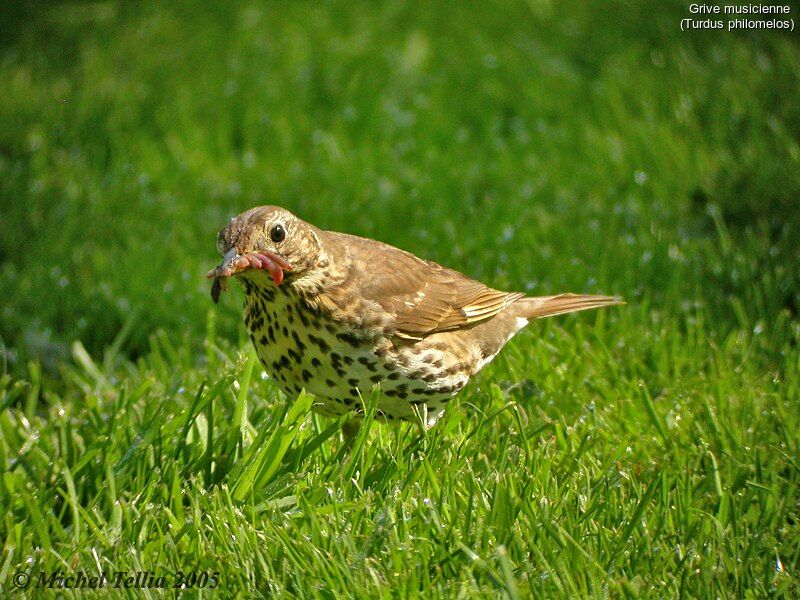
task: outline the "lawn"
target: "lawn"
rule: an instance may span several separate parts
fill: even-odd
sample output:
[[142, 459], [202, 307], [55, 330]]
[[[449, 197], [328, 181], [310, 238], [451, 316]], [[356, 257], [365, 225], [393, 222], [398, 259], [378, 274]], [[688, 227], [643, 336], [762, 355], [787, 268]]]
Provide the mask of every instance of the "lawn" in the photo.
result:
[[[107, 588], [72, 592], [85, 597], [106, 596], [115, 573], [151, 575], [151, 588], [126, 593], [158, 597], [155, 579], [193, 584], [184, 597], [650, 597], [751, 598], [800, 596], [800, 42], [794, 32], [679, 31], [689, 5], [671, 2], [326, 2], [136, 3], [111, 1], [7, 3], [0, 11], [0, 437], [0, 592], [36, 598], [41, 577], [108, 574]], [[376, 238], [467, 273], [494, 287], [543, 295], [567, 291], [624, 295], [626, 306], [532, 323], [463, 391], [434, 429], [365, 421], [349, 448], [339, 434], [341, 422], [309, 414], [310, 397], [286, 398], [259, 368], [242, 323], [240, 285], [214, 306], [203, 274], [218, 262], [214, 236], [232, 214], [268, 202], [284, 206], [320, 227]]]

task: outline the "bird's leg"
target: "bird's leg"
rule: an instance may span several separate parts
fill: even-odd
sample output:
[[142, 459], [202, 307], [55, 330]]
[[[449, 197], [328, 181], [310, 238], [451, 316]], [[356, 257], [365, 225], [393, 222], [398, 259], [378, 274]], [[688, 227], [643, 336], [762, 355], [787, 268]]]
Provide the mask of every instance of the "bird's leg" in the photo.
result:
[[415, 419], [411, 419], [416, 425], [420, 433], [420, 437], [424, 438], [428, 430], [432, 427], [435, 422], [435, 418], [432, 422], [428, 417], [428, 408], [426, 404], [412, 406]]

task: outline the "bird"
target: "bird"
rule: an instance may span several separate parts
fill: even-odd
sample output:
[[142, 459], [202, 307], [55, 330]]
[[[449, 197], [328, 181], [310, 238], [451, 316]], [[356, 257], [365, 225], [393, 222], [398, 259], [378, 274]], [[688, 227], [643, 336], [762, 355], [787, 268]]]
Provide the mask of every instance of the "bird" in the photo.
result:
[[326, 416], [336, 417], [348, 414], [356, 420], [365, 416], [365, 399], [375, 386], [380, 386], [375, 417], [390, 422], [415, 420], [430, 428], [441, 417], [449, 401], [500, 352], [506, 342], [534, 319], [624, 303], [618, 296], [569, 294], [536, 297], [494, 289], [461, 273], [379, 241], [338, 232], [322, 230], [278, 206], [258, 206], [232, 218], [217, 236], [217, 249], [223, 261], [206, 275], [212, 280], [211, 297], [216, 304], [230, 277], [240, 280], [244, 291], [244, 321], [263, 369], [290, 398], [304, 391], [314, 396], [312, 410]]

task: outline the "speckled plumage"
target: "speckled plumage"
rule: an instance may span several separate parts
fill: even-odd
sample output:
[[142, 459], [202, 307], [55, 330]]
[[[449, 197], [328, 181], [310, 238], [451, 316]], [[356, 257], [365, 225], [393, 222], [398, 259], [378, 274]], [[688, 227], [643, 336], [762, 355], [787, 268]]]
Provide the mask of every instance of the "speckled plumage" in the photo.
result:
[[382, 386], [377, 416], [389, 420], [416, 418], [419, 413], [430, 425], [440, 416], [447, 402], [496, 354], [511, 337], [532, 319], [619, 303], [619, 298], [567, 294], [529, 299], [520, 293], [494, 290], [459, 273], [380, 242], [340, 233], [319, 230], [279, 207], [267, 206], [252, 209], [233, 219], [219, 234], [218, 249], [225, 256], [221, 265], [208, 274], [216, 281], [211, 295], [218, 295], [227, 277], [237, 275], [245, 289], [244, 319], [262, 365], [289, 396], [303, 389], [317, 397], [313, 409], [330, 416], [363, 410], [359, 394], [366, 396], [374, 385]]

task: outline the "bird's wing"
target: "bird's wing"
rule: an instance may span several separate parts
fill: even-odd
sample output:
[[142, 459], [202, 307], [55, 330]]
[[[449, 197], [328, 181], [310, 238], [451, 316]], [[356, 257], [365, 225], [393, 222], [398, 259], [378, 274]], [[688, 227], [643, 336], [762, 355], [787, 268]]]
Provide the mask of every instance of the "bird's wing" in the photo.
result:
[[359, 257], [353, 266], [363, 274], [353, 279], [359, 282], [358, 296], [369, 302], [375, 302], [390, 316], [395, 333], [401, 337], [418, 338], [435, 333], [452, 330], [484, 321], [496, 315], [511, 303], [522, 297], [523, 293], [510, 293], [492, 289], [462, 274], [393, 247], [366, 240], [371, 243], [366, 252], [350, 253]]

